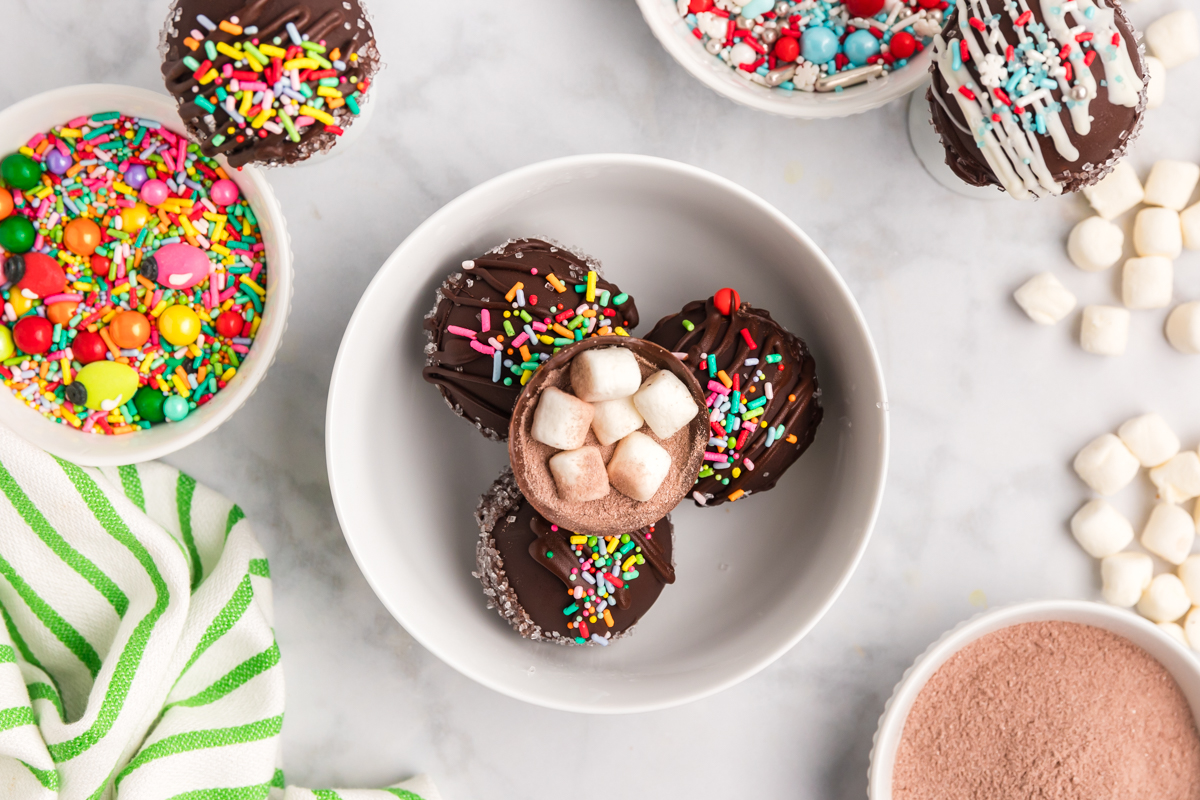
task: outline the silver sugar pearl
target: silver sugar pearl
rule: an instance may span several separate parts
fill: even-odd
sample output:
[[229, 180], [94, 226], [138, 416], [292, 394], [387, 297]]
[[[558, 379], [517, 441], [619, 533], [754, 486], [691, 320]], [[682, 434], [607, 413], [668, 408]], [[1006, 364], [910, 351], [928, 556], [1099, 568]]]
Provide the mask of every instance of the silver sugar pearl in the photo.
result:
[[1082, 101], [1088, 99], [1089, 95], [1089, 92], [1086, 86], [1080, 84], [1071, 88], [1070, 93], [1071, 98], [1077, 101]]
[[792, 10], [791, 4], [781, 0], [781, 2], [776, 3], [774, 10], [775, 14], [780, 17], [784, 17], [789, 16]]
[[747, 30], [752, 29], [755, 23], [753, 19], [742, 16], [739, 16], [736, 21], [736, 26], [738, 29]]
[[784, 82], [792, 79], [797, 69], [797, 64], [792, 64], [787, 66], [777, 68], [769, 71], [765, 77], [767, 84], [772, 87], [778, 86]]
[[770, 45], [774, 43], [779, 38], [779, 34], [778, 30], [771, 28], [765, 28], [762, 32], [759, 37], [763, 44]]
[[711, 54], [715, 55], [720, 53], [723, 48], [723, 46], [721, 42], [715, 39], [710, 38], [705, 45], [705, 49]]

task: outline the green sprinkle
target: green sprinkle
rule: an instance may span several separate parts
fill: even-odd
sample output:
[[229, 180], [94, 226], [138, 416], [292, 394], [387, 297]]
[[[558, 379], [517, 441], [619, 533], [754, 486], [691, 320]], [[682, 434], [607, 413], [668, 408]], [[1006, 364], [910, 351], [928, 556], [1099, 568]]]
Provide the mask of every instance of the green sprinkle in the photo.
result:
[[621, 293], [612, 298], [612, 302], [614, 306], [621, 306], [627, 301], [629, 297], [627, 293]]
[[766, 363], [770, 364], [779, 363], [782, 359], [782, 355], [778, 354], [770, 354], [772, 355], [767, 355], [765, 359]]
[[689, 320], [682, 320], [682, 325], [685, 330], [689, 332], [693, 331], [695, 327], [694, 323]]
[[545, 556], [548, 559], [552, 559], [554, 555], [552, 551], [546, 551]]
[[503, 327], [506, 333], [510, 337], [515, 337], [515, 331], [511, 323], [507, 318], [503, 322]]
[[573, 603], [567, 607], [563, 610], [563, 614], [568, 616], [576, 612], [579, 608], [577, 604]]

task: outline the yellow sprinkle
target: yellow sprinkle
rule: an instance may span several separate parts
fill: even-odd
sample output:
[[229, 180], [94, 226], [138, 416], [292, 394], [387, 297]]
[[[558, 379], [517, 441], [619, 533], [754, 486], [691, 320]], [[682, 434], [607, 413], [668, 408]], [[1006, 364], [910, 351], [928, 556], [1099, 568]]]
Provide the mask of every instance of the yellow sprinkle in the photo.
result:
[[628, 332], [623, 329], [623, 328], [618, 326], [615, 329], [616, 334], [619, 336], [629, 336]]
[[64, 356], [61, 360], [61, 372], [63, 376], [63, 383], [66, 385], [70, 385], [73, 379], [72, 378], [70, 368], [70, 361]]
[[316, 120], [328, 125], [335, 125], [336, 121], [332, 116], [325, 112], [307, 105], [300, 106], [300, 113], [311, 117]]
[[35, 156], [35, 151], [27, 146], [23, 146], [19, 148], [18, 152], [24, 155], [31, 157]]
[[569, 540], [571, 544], [586, 544], [587, 540], [587, 536], [574, 535], [576, 536], [571, 536]]
[[172, 381], [180, 395], [186, 398], [190, 396], [190, 387], [187, 382], [183, 380], [176, 374], [172, 374]]
[[597, 275], [595, 271], [589, 271], [587, 277], [585, 296], [585, 300], [588, 302], [595, 302]]
[[113, 185], [119, 191], [125, 194], [131, 195], [135, 195], [138, 193], [126, 184], [120, 181], [115, 181]]
[[261, 297], [265, 296], [266, 291], [253, 280], [246, 276], [241, 276], [241, 284], [251, 289]]
[[78, 138], [83, 135], [81, 129], [67, 128], [63, 128], [59, 133], [60, 138]]
[[199, 79], [199, 83], [203, 85], [210, 83], [218, 77], [218, 71], [214, 68], [212, 68]]
[[188, 352], [191, 356], [196, 357], [202, 356], [202, 352], [198, 346], [193, 342], [192, 344], [188, 345]]
[[272, 57], [282, 58], [286, 56], [286, 50], [271, 44], [262, 44], [257, 47], [263, 54]]
[[243, 91], [241, 103], [239, 109], [239, 114], [243, 117], [247, 115], [252, 104], [253, 97], [253, 93], [248, 91]]
[[343, 97], [343, 93], [333, 87], [319, 86], [317, 90], [317, 95], [321, 97], [332, 98], [339, 98]]
[[541, 343], [545, 345], [553, 345], [554, 338], [546, 335], [542, 335], [538, 337], [538, 338]]
[[310, 58], [295, 58], [283, 63], [284, 70], [303, 69], [316, 69], [320, 66], [318, 62]]
[[257, 334], [257, 332], [262, 320], [262, 316], [256, 316], [252, 322], [251, 327], [250, 336], [253, 337]]
[[217, 42], [216, 47], [217, 51], [227, 56], [236, 61], [239, 61], [245, 58], [245, 54], [241, 51], [224, 42]]
[[221, 380], [227, 383], [236, 375], [236, 368], [230, 367], [221, 375]]
[[227, 256], [231, 254], [230, 250], [222, 245], [213, 243], [211, 246], [211, 249], [216, 252], [224, 256]]
[[275, 109], [268, 107], [262, 109], [254, 118], [251, 123], [253, 128], [258, 129], [275, 114]]
[[521, 376], [520, 381], [521, 385], [524, 386], [532, 376], [533, 372], [529, 370], [524, 370]]
[[622, 567], [622, 571], [625, 572], [629, 571], [632, 566], [636, 565], [636, 556], [630, 555], [628, 559], [623, 563]]
[[160, 300], [160, 302], [149, 312], [152, 317], [158, 317], [167, 307], [169, 303], [165, 300]]

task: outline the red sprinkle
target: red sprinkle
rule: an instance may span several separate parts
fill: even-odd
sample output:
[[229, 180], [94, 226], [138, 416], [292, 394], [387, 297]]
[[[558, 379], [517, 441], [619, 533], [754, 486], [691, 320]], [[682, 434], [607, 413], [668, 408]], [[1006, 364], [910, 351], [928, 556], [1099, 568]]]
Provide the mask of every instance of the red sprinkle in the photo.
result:
[[1019, 16], [1015, 21], [1016, 26], [1023, 26], [1027, 24], [1032, 17], [1032, 12], [1029, 10], [1027, 10]]
[[1093, 50], [1087, 53], [1084, 58], [1084, 62], [1085, 66], [1090, 66], [1094, 61], [1096, 57], [1096, 52]]
[[986, 29], [984, 22], [980, 19], [976, 17], [969, 18], [969, 24], [980, 32], [984, 32]]
[[975, 93], [965, 86], [959, 86], [959, 92], [968, 99], [973, 101], [977, 99]]
[[753, 350], [757, 349], [757, 345], [752, 338], [750, 333], [748, 329], [742, 328], [740, 333], [750, 349]]

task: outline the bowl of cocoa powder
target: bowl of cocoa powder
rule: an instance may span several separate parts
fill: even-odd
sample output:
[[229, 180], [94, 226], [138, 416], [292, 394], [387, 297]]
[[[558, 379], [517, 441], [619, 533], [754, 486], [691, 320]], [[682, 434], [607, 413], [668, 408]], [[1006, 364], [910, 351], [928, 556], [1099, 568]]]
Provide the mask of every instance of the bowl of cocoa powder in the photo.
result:
[[1152, 624], [1123, 609], [1082, 601], [1035, 601], [989, 611], [951, 630], [919, 657], [898, 684], [881, 717], [869, 766], [869, 800], [989, 800], [1131, 798], [1194, 800], [1200, 797], [1200, 664], [1181, 644]]

